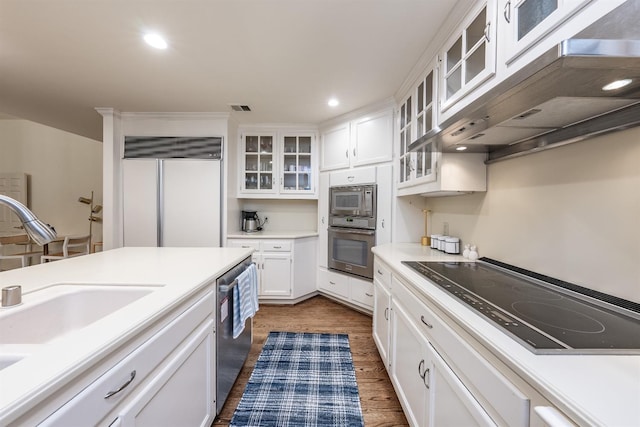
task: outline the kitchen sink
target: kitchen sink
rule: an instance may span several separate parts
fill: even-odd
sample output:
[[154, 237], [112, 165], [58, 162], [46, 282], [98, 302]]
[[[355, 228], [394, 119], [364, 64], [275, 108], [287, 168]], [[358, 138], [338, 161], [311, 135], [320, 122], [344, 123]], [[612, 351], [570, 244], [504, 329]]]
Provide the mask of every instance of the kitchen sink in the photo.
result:
[[43, 344], [65, 334], [85, 327], [149, 294], [162, 286], [94, 284], [56, 284], [40, 290], [24, 294], [22, 304], [0, 309], [0, 367], [4, 364], [14, 361], [3, 349], [6, 345], [29, 344]]

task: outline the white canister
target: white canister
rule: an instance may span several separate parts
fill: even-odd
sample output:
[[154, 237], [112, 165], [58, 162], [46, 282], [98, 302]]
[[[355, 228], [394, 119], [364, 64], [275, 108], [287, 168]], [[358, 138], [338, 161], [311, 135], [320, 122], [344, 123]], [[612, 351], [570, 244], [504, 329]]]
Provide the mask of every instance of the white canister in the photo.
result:
[[436, 234], [432, 234], [431, 237], [431, 248], [436, 249], [438, 249], [438, 242], [440, 235]]
[[450, 237], [442, 234], [439, 238], [438, 243], [438, 249], [441, 251], [445, 251], [446, 239]]
[[449, 254], [459, 254], [460, 252], [460, 239], [456, 237], [450, 237], [452, 236], [445, 238], [445, 247], [444, 251]]

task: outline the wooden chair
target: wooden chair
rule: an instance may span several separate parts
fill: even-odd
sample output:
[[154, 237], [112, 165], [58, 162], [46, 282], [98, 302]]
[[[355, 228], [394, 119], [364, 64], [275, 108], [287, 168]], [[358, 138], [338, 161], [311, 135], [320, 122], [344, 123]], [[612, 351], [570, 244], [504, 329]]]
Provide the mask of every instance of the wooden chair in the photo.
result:
[[[29, 259], [35, 257], [39, 257], [43, 254], [41, 250], [32, 250], [32, 243], [28, 235], [24, 234], [18, 235], [0, 237], [0, 260], [7, 259], [20, 259], [23, 267], [29, 265]], [[16, 252], [10, 251], [14, 253], [5, 253], [5, 248], [20, 248], [21, 250]]]
[[41, 256], [41, 262], [43, 263], [48, 261], [57, 260], [73, 257], [89, 254], [90, 242], [90, 235], [84, 235], [86, 236], [68, 237], [70, 236], [65, 237], [62, 247], [62, 252], [52, 253]]

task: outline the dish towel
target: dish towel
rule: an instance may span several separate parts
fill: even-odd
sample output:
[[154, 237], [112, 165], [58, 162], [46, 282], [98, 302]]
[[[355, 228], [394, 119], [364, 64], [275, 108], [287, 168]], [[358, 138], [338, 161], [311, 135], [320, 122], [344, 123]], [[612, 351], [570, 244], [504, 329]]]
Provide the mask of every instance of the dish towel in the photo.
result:
[[259, 308], [258, 299], [258, 292], [257, 269], [253, 262], [249, 267], [238, 276], [236, 285], [233, 290], [234, 303], [233, 312], [233, 339], [237, 338], [242, 332], [245, 326], [245, 322], [249, 317], [253, 317]]

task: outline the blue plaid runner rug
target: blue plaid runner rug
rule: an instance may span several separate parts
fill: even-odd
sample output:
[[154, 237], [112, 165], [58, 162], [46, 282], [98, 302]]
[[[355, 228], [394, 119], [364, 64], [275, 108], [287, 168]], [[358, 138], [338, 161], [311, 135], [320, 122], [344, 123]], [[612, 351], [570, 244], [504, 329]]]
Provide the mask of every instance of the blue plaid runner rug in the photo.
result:
[[270, 332], [229, 426], [313, 426], [317, 427], [332, 426], [364, 426], [358, 391], [349, 343], [348, 334]]

